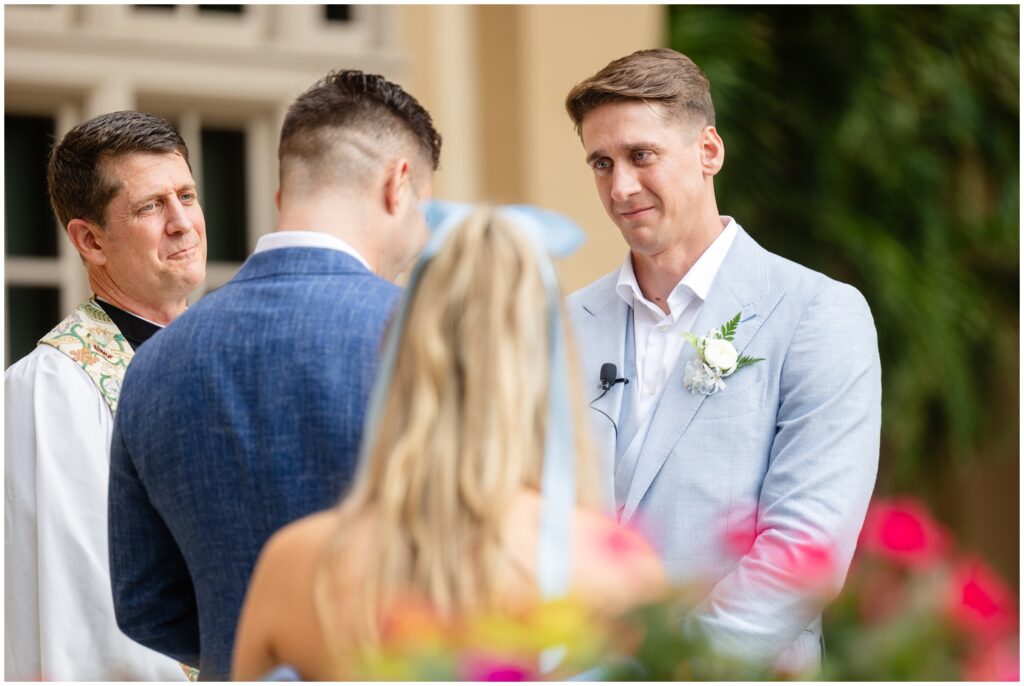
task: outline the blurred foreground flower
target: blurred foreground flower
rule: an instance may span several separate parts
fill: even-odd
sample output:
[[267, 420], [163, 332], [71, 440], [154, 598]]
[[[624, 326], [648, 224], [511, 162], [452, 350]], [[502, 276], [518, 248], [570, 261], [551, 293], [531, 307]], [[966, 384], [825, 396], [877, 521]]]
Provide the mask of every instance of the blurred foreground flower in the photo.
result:
[[1005, 635], [1016, 628], [1016, 602], [1011, 592], [984, 563], [978, 560], [971, 560], [960, 564], [954, 569], [950, 592], [950, 610], [954, 619], [972, 635], [983, 641], [989, 641]]
[[824, 631], [828, 657], [821, 677], [836, 680], [903, 680], [926, 681], [972, 680], [1018, 680], [1019, 665], [1016, 600], [1011, 592], [981, 560], [960, 557], [948, 532], [932, 518], [925, 507], [914, 500], [874, 500], [869, 510], [846, 585], [837, 602], [826, 611]]
[[[930, 681], [975, 680], [1019, 681], [1018, 620], [1014, 593], [980, 560], [956, 555], [950, 535], [915, 500], [875, 500], [870, 509], [844, 589], [823, 617], [826, 657], [818, 678], [843, 681]], [[562, 679], [582, 674], [588, 679], [651, 681], [788, 679], [805, 677], [713, 653], [704, 637], [681, 630], [688, 611], [706, 597], [710, 584], [688, 583], [660, 601], [613, 618], [571, 598], [544, 604], [515, 613], [491, 613], [443, 626], [427, 607], [410, 600], [385, 619], [385, 644], [352, 672], [359, 679], [511, 681]], [[723, 545], [734, 546], [749, 556], [745, 563], [759, 566], [771, 583], [801, 587], [809, 597], [832, 598], [838, 576], [833, 547], [822, 542], [785, 540], [774, 530], [758, 530], [755, 514], [728, 530], [723, 529]], [[636, 543], [628, 536], [603, 534], [598, 542], [610, 556], [628, 555]], [[563, 656], [556, 670], [542, 674], [540, 655], [553, 649]]]
[[900, 564], [915, 568], [925, 568], [941, 560], [948, 548], [948, 533], [932, 519], [923, 506], [909, 499], [876, 500], [869, 508], [859, 541], [860, 549], [866, 553], [880, 556]]

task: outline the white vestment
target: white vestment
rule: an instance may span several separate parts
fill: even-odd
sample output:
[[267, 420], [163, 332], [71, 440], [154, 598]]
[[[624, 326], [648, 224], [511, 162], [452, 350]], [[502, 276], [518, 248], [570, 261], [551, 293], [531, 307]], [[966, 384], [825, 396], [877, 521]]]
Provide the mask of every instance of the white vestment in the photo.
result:
[[179, 663], [137, 643], [121, 633], [115, 622], [107, 554], [107, 500], [109, 452], [113, 421], [111, 410], [95, 382], [74, 360], [53, 347], [41, 345], [5, 372], [5, 680], [139, 680], [184, 681], [186, 677]]

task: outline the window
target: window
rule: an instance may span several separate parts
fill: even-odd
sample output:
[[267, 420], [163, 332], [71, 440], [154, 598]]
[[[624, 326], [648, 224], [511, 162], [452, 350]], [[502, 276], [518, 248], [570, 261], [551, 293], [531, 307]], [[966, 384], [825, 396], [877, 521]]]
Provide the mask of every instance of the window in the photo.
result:
[[243, 262], [247, 255], [248, 199], [246, 173], [246, 140], [244, 131], [219, 128], [201, 128], [201, 185], [200, 198], [206, 222], [208, 246], [208, 262]]
[[231, 5], [225, 4], [209, 5], [199, 4], [198, 8], [200, 12], [216, 12], [228, 14], [242, 14], [244, 9], [243, 5]]
[[349, 22], [352, 18], [350, 5], [345, 5], [329, 4], [324, 6], [324, 16], [327, 21], [334, 22]]
[[8, 325], [8, 346], [6, 352], [7, 364], [15, 362], [31, 352], [36, 346], [38, 340], [60, 322], [64, 315], [60, 311], [60, 290], [56, 287], [18, 286], [11, 285], [6, 288], [6, 313]]
[[13, 115], [7, 114], [5, 118], [5, 247], [7, 256], [34, 257], [58, 257], [58, 228], [50, 207], [46, 177], [46, 166], [49, 149], [54, 137], [55, 123], [53, 117]]
[[[200, 4], [196, 6], [199, 12], [230, 14], [242, 14], [246, 8], [242, 5], [218, 4]], [[190, 12], [190, 6], [182, 6], [171, 4], [143, 4], [141, 5], [133, 5], [133, 10], [145, 12], [151, 11], [158, 12], [174, 12], [178, 10], [183, 7], [185, 12]]]

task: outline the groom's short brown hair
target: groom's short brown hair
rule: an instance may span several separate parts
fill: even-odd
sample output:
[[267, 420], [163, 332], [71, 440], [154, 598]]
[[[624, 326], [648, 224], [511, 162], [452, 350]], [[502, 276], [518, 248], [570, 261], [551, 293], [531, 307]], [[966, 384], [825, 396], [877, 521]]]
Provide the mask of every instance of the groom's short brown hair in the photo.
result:
[[714, 126], [715, 114], [710, 93], [710, 86], [707, 76], [689, 57], [665, 47], [638, 51], [613, 61], [594, 75], [575, 86], [566, 97], [565, 107], [579, 135], [584, 117], [592, 110], [606, 103], [636, 100], [659, 103], [683, 120], [700, 122], [703, 126]]
[[435, 171], [440, 161], [441, 136], [435, 129], [430, 115], [413, 96], [382, 76], [355, 70], [331, 71], [315, 83], [290, 106], [283, 123], [279, 146], [282, 182], [292, 167], [307, 167], [319, 176], [357, 182], [370, 170], [366, 167], [384, 151], [398, 150], [416, 154]]

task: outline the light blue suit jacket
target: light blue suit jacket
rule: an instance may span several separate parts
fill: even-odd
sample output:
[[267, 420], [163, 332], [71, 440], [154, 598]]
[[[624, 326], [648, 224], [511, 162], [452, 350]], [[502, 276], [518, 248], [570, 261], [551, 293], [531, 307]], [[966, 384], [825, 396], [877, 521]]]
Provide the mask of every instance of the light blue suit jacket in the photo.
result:
[[[691, 330], [700, 336], [743, 312], [733, 343], [740, 353], [765, 359], [726, 378], [726, 389], [710, 397], [689, 392], [683, 385], [684, 367], [697, 353], [687, 344], [669, 376], [663, 393], [632, 439], [619, 430], [620, 465], [635, 466], [622, 502], [615, 503], [623, 521], [638, 523], [664, 558], [670, 577], [677, 582], [701, 580], [713, 584], [707, 597], [687, 616], [687, 625], [704, 629], [718, 649], [796, 670], [816, 668], [821, 656], [820, 611], [843, 583], [876, 478], [881, 414], [881, 379], [875, 328], [867, 303], [856, 289], [769, 253], [740, 229]], [[615, 291], [616, 271], [569, 297], [569, 312], [581, 350], [581, 363], [590, 399], [598, 396], [599, 369], [609, 361], [624, 369], [628, 306]], [[621, 416], [624, 385], [618, 384], [593, 406], [592, 423], [607, 463], [607, 493], [614, 493], [616, 430], [603, 412], [615, 420]], [[792, 573], [786, 569], [795, 542], [834, 545], [835, 567], [823, 576], [820, 569], [800, 561]], [[813, 576], [813, 589], [799, 577]], [[745, 539], [753, 546], [736, 546]]]

